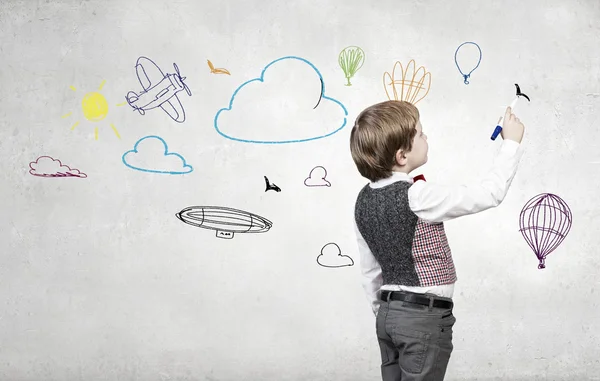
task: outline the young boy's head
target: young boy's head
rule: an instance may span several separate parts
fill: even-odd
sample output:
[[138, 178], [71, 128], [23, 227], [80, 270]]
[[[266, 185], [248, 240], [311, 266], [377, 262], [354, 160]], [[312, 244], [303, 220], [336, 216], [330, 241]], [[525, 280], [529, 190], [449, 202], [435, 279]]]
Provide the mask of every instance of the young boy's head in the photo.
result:
[[418, 109], [412, 104], [407, 101], [393, 101], [382, 102], [368, 107], [359, 114], [352, 129], [350, 139], [350, 146], [352, 157], [361, 175], [372, 181], [376, 181], [391, 176], [393, 171], [408, 173], [426, 163], [428, 150], [427, 137], [422, 131]]

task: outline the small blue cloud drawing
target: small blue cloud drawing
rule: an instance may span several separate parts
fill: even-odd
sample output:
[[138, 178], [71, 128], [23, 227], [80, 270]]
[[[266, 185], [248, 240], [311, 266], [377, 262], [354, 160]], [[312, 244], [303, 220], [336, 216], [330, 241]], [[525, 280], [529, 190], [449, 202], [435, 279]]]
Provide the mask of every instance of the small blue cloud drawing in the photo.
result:
[[184, 157], [177, 153], [169, 152], [167, 144], [160, 136], [150, 135], [142, 138], [137, 141], [133, 149], [128, 151], [123, 154], [122, 159], [123, 163], [128, 167], [132, 169], [145, 172], [169, 174], [174, 175], [186, 174], [193, 171], [192, 166], [188, 165]]
[[[347, 108], [339, 101], [325, 95], [325, 86], [322, 75], [316, 67], [306, 59], [294, 56], [286, 56], [270, 62], [262, 71], [260, 77], [246, 81], [233, 92], [228, 106], [218, 110], [214, 118], [214, 127], [221, 136], [231, 140], [248, 143], [267, 144], [300, 143], [329, 137], [343, 129], [347, 123]], [[265, 81], [265, 75], [272, 66], [277, 68], [269, 70], [269, 85]], [[251, 92], [260, 89], [261, 93], [255, 96], [250, 96]], [[255, 135], [263, 135], [261, 139], [255, 139]], [[240, 113], [237, 119], [232, 115]], [[223, 121], [225, 114], [229, 119]], [[237, 97], [238, 102], [234, 106]], [[244, 94], [241, 98], [240, 93]]]

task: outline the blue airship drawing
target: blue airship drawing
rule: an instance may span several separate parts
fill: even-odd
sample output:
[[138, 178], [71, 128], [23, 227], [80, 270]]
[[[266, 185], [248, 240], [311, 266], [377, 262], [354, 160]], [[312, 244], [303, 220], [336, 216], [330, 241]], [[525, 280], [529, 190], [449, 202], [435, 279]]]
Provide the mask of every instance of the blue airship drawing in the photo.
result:
[[216, 238], [232, 239], [235, 233], [261, 233], [266, 232], [273, 226], [272, 222], [265, 218], [252, 213], [228, 207], [212, 206], [193, 206], [182, 209], [176, 216], [178, 219], [187, 224], [206, 229], [211, 229], [216, 231]]

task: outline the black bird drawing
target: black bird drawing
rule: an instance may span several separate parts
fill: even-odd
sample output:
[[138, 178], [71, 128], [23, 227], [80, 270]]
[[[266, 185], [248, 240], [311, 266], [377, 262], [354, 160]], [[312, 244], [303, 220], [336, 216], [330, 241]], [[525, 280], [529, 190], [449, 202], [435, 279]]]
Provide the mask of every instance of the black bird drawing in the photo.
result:
[[517, 92], [516, 93], [517, 96], [521, 96], [525, 97], [529, 102], [530, 100], [530, 99], [526, 94], [522, 93], [518, 84], [515, 84]]
[[264, 176], [266, 187], [265, 192], [270, 191], [268, 190], [273, 190], [277, 192], [280, 192], [281, 190], [277, 185], [273, 183], [273, 184], [269, 182], [268, 178], [265, 176]]

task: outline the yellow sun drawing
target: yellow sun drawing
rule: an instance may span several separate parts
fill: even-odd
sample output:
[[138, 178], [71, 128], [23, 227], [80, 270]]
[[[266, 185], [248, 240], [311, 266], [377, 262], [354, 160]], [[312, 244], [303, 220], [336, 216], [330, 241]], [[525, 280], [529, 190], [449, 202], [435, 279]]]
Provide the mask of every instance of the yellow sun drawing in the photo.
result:
[[[91, 122], [98, 122], [104, 119], [108, 114], [108, 103], [105, 97], [100, 92], [107, 80], [102, 80], [97, 92], [90, 92], [84, 95], [81, 104], [84, 117]], [[111, 122], [110, 125], [117, 138], [121, 138], [118, 131], [114, 125]], [[74, 130], [81, 122], [77, 121], [71, 126], [71, 130]], [[95, 127], [95, 140], [98, 140], [98, 127]], [[63, 115], [62, 118], [66, 118], [72, 115], [72, 111]], [[76, 91], [75, 86], [70, 86], [70, 90]], [[118, 106], [122, 106], [126, 104], [126, 102], [116, 105]]]

